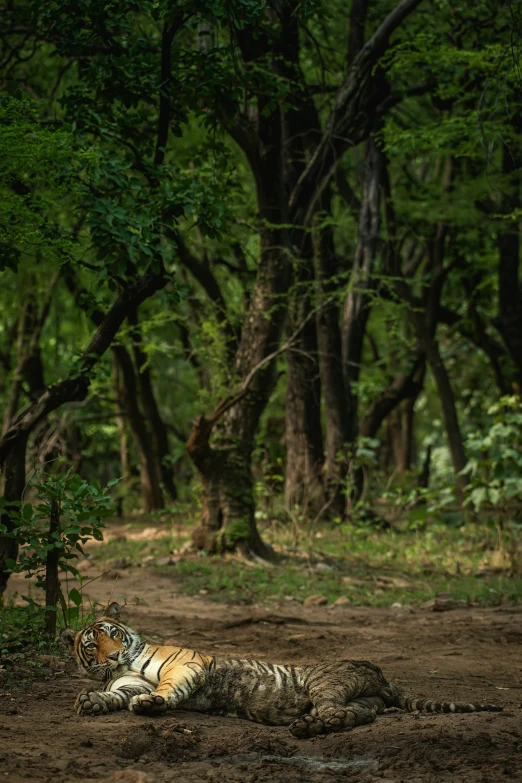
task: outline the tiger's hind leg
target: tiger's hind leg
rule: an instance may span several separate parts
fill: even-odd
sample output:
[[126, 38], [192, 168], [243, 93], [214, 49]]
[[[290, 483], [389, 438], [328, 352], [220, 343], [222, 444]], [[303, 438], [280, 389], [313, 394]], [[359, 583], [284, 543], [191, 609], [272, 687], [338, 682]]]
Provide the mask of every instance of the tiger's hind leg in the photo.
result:
[[385, 702], [380, 697], [369, 697], [356, 699], [346, 703], [342, 706], [338, 703], [324, 703], [315, 708], [308, 714], [302, 716], [291, 724], [290, 731], [298, 739], [309, 738], [328, 733], [349, 730], [361, 725], [372, 723], [376, 718], [378, 714], [385, 710]]

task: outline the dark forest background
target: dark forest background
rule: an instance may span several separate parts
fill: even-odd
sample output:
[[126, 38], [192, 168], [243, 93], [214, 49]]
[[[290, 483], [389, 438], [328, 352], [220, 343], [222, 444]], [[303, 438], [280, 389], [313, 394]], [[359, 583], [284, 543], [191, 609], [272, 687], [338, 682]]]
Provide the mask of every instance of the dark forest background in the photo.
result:
[[275, 556], [265, 533], [275, 521], [289, 528], [361, 525], [382, 531], [398, 523], [422, 528], [435, 517], [444, 524], [516, 525], [522, 493], [522, 301], [519, 275], [522, 154], [521, 2], [386, 0], [185, 0], [2, 0], [0, 15], [0, 392], [3, 505], [0, 568], [4, 587], [20, 544], [15, 510], [30, 496], [32, 483], [72, 470], [90, 483], [122, 478], [111, 491], [120, 515], [164, 510], [186, 516], [195, 549], [269, 559]]

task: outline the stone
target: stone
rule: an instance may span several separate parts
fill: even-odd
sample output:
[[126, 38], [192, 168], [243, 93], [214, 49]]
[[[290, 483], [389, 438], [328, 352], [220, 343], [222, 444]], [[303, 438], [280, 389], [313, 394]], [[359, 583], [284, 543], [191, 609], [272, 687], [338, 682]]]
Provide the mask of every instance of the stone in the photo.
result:
[[304, 599], [303, 606], [322, 606], [327, 604], [328, 600], [325, 596], [321, 595], [311, 595]]
[[434, 598], [423, 603], [420, 608], [425, 610], [442, 612], [443, 611], [448, 611], [460, 608], [467, 608], [468, 604], [467, 601], [459, 599], [453, 599], [448, 593], [444, 593], [438, 595]]
[[180, 558], [176, 558], [171, 555], [166, 556], [162, 557], [156, 559], [155, 565], [158, 566], [176, 565]]
[[333, 570], [332, 566], [328, 565], [329, 564], [322, 562], [320, 562], [315, 565], [315, 569], [318, 571], [323, 572], [329, 572]]
[[340, 597], [336, 599], [333, 603], [334, 608], [335, 607], [339, 607], [350, 606], [351, 604], [349, 599], [345, 596], [340, 596]]
[[412, 614], [416, 611], [412, 606], [408, 604], [404, 605], [399, 602], [395, 602], [390, 607], [391, 611], [395, 613], [399, 617], [405, 614]]
[[390, 588], [404, 589], [408, 589], [412, 587], [411, 581], [403, 577], [380, 575], [376, 579], [376, 583], [379, 587]]

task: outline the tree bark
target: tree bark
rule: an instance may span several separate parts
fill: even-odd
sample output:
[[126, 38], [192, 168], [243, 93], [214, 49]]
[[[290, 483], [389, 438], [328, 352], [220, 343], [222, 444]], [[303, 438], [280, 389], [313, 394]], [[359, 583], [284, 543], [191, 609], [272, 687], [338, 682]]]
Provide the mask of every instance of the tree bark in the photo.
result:
[[[459, 505], [463, 504], [465, 487], [469, 481], [468, 476], [460, 474], [467, 463], [452, 386], [441, 356], [436, 334], [440, 316], [440, 305], [443, 287], [451, 269], [460, 259], [456, 256], [450, 263], [444, 264], [448, 231], [447, 225], [442, 222], [438, 223], [429, 243], [424, 266], [421, 298], [417, 299], [413, 294], [411, 286], [404, 276], [395, 249], [397, 232], [389, 179], [385, 169], [384, 181], [387, 221], [390, 233], [388, 242], [387, 273], [394, 276], [396, 292], [408, 306], [408, 315], [416, 336], [420, 355], [425, 356], [433, 375], [439, 395], [449, 448], [455, 473], [456, 488]], [[449, 155], [444, 167], [442, 186], [443, 193], [447, 193], [451, 190], [455, 171], [455, 161]]]
[[[271, 549], [261, 540], [255, 521], [255, 507], [251, 469], [251, 455], [259, 419], [267, 403], [275, 382], [275, 360], [270, 360], [256, 373], [246, 393], [225, 413], [213, 444], [206, 443], [205, 449], [201, 445], [200, 424], [195, 423], [186, 450], [199, 471], [203, 492], [203, 506], [201, 522], [193, 536], [194, 546], [211, 551], [236, 550], [247, 556], [272, 557]], [[246, 378], [256, 366], [261, 365], [277, 349], [285, 312], [285, 295], [289, 270], [284, 253], [284, 235], [276, 229], [266, 229], [262, 236], [262, 252], [258, 275], [252, 296], [250, 311], [247, 316], [235, 365], [235, 377]], [[272, 313], [268, 319], [265, 313]]]
[[45, 604], [46, 608], [45, 617], [45, 633], [53, 640], [56, 634], [57, 618], [56, 607], [60, 589], [60, 584], [58, 574], [58, 566], [60, 550], [55, 546], [57, 542], [53, 534], [60, 530], [60, 503], [55, 497], [51, 502], [48, 541], [49, 545], [54, 546], [47, 552], [46, 563], [45, 586]]
[[360, 425], [360, 435], [367, 437], [375, 437], [387, 416], [404, 400], [410, 398], [416, 398], [423, 388], [425, 368], [424, 355], [420, 352], [412, 357], [409, 368], [404, 372], [397, 374], [385, 390], [373, 402], [365, 413]]
[[[293, 156], [283, 143], [287, 117], [293, 110], [284, 106], [274, 108], [265, 92], [259, 92], [256, 97], [257, 106], [251, 117], [241, 116], [230, 131], [245, 153], [255, 179], [259, 220], [261, 225], [261, 246], [258, 270], [232, 368], [232, 376], [241, 380], [251, 378], [247, 390], [226, 412], [220, 422], [213, 443], [209, 444], [210, 432], [204, 431], [204, 417], [194, 424], [187, 446], [188, 453], [199, 471], [203, 488], [203, 512], [200, 526], [194, 533], [193, 541], [197, 547], [235, 549], [248, 556], [271, 557], [271, 549], [263, 543], [256, 527], [251, 466], [251, 455], [258, 423], [275, 383], [275, 360], [270, 358], [278, 348], [286, 313], [286, 296], [290, 280], [289, 239], [287, 228], [287, 198], [288, 155]], [[235, 32], [244, 63], [248, 65], [258, 59], [269, 63], [274, 72], [291, 67], [293, 72], [299, 67], [297, 3], [285, 4], [280, 13], [281, 31], [278, 39], [255, 33], [249, 26]]]
[[341, 490], [347, 474], [346, 450], [354, 441], [356, 436], [351, 395], [351, 389], [345, 389], [342, 362], [342, 345], [339, 324], [339, 303], [335, 295], [340, 285], [338, 260], [335, 254], [330, 228], [320, 228], [318, 213], [313, 233], [317, 310], [316, 323], [320, 376], [324, 400], [324, 412], [326, 425], [325, 448], [326, 459], [324, 469], [325, 489], [330, 511], [343, 515], [345, 503]]
[[[321, 424], [321, 388], [317, 352], [317, 336], [314, 322], [310, 320], [301, 331], [299, 337], [286, 352], [287, 370], [287, 391], [285, 411], [285, 434], [286, 456], [284, 496], [286, 509], [292, 510], [297, 507], [304, 513], [323, 504], [322, 489], [323, 442]], [[309, 287], [313, 281], [300, 279], [293, 302], [290, 307], [289, 332], [292, 333], [304, 321], [311, 308]]]
[[164, 423], [157, 404], [153, 388], [150, 369], [147, 363], [147, 358], [142, 348], [142, 337], [136, 314], [129, 319], [133, 327], [132, 332], [133, 349], [138, 378], [138, 382], [143, 410], [147, 419], [152, 436], [153, 447], [158, 465], [162, 483], [171, 501], [175, 501], [177, 497], [177, 491], [174, 483], [173, 472], [170, 462], [170, 452], [167, 429]]
[[372, 36], [356, 54], [336, 95], [325, 129], [312, 157], [296, 183], [289, 200], [289, 217], [292, 221], [298, 215], [304, 224], [315, 210], [330, 182], [338, 162], [346, 150], [365, 140], [373, 129], [383, 96], [380, 91], [379, 79], [374, 76], [375, 66], [388, 47], [390, 36], [423, 0], [401, 0], [395, 8], [383, 21]]
[[262, 541], [254, 521], [255, 506], [250, 458], [242, 459], [240, 452], [226, 443], [221, 448], [218, 444], [208, 448], [202, 459], [198, 458], [192, 445], [198, 437], [198, 423], [196, 423], [187, 446], [187, 450], [199, 472], [202, 490], [202, 512], [200, 524], [193, 534], [193, 544], [197, 549], [217, 553], [234, 550], [249, 559], [254, 555], [269, 560], [272, 556], [271, 549]]
[[[367, 148], [359, 214], [359, 238], [350, 275], [349, 288], [345, 301], [341, 330], [338, 321], [338, 305], [333, 297], [342, 284], [340, 264], [335, 255], [330, 228], [319, 229], [314, 235], [317, 283], [319, 303], [324, 305], [317, 315], [317, 330], [322, 384], [325, 398], [326, 433], [326, 480], [332, 497], [331, 509], [343, 515], [345, 502], [349, 505], [362, 493], [363, 475], [361, 471], [352, 471], [355, 482], [349, 498], [343, 499], [342, 487], [348, 471], [348, 463], [358, 435], [358, 417], [356, 387], [361, 367], [363, 342], [370, 310], [371, 275], [379, 240], [380, 216], [380, 195], [382, 182], [384, 159], [374, 140], [370, 138]], [[326, 190], [323, 205], [326, 198], [330, 197]], [[333, 301], [327, 303], [329, 295]]]
[[371, 136], [367, 143], [358, 226], [358, 241], [351, 273], [348, 293], [345, 300], [341, 331], [342, 351], [342, 368], [347, 400], [350, 404], [352, 421], [350, 429], [354, 440], [358, 432], [358, 419], [356, 385], [360, 374], [364, 338], [371, 307], [372, 273], [379, 242], [381, 188], [385, 163], [384, 156]]
[[416, 397], [409, 397], [398, 406], [388, 417], [388, 428], [389, 440], [394, 461], [394, 468], [400, 477], [412, 469], [414, 437], [413, 425], [414, 415], [414, 408], [416, 400]]
[[32, 289], [32, 282], [27, 283], [29, 290], [22, 307], [19, 320], [16, 347], [17, 362], [13, 374], [11, 389], [4, 413], [2, 434], [6, 433], [13, 423], [19, 405], [23, 381], [27, 382], [29, 398], [34, 401], [45, 390], [43, 367], [39, 345], [40, 336], [48, 316], [53, 296], [59, 277], [59, 271], [51, 278], [40, 313], [38, 309], [35, 293]]
[[[520, 258], [520, 243], [518, 221], [510, 219], [503, 221], [505, 226], [499, 233], [497, 242], [499, 255], [498, 278], [499, 289], [498, 298], [498, 315], [496, 323], [512, 361], [516, 369], [519, 388], [522, 388], [522, 300], [519, 276]], [[504, 144], [502, 154], [502, 171], [508, 179], [507, 190], [502, 200], [501, 211], [508, 215], [520, 207], [520, 176], [519, 165], [513, 149]]]
[[138, 392], [136, 376], [131, 357], [124, 345], [114, 345], [112, 349], [122, 373], [121, 396], [122, 407], [126, 414], [133, 437], [138, 458], [140, 473], [140, 480], [143, 508], [147, 512], [164, 508], [164, 500], [160, 482], [159, 465], [154, 451], [150, 434], [147, 428], [146, 422], [138, 403]]
[[115, 355], [113, 353], [113, 387], [116, 404], [116, 413], [115, 417], [119, 435], [120, 468], [123, 486], [123, 494], [126, 494], [130, 487], [131, 479], [131, 472], [128, 436], [126, 418], [122, 411], [122, 405], [121, 401], [123, 395], [121, 385], [121, 374], [118, 362]]
[[460, 506], [464, 500], [464, 491], [469, 479], [467, 475], [460, 475], [467, 462], [455, 401], [454, 395], [449, 376], [441, 356], [437, 340], [429, 335], [425, 334], [422, 339], [422, 344], [436, 384], [440, 400], [443, 418], [456, 480], [457, 500]]
[[[10, 508], [9, 504], [14, 502], [19, 504], [22, 498], [26, 483], [26, 472], [25, 468], [28, 433], [22, 432], [13, 444], [10, 450], [5, 464], [4, 481], [4, 501], [8, 504], [6, 509], [1, 513], [0, 520], [6, 528], [8, 534], [13, 532], [16, 525], [16, 521], [10, 512], [15, 508], [19, 512], [19, 506]], [[0, 536], [0, 596], [5, 591], [10, 574], [7, 570], [6, 560], [10, 559], [16, 561], [19, 547], [16, 538], [8, 536]]]

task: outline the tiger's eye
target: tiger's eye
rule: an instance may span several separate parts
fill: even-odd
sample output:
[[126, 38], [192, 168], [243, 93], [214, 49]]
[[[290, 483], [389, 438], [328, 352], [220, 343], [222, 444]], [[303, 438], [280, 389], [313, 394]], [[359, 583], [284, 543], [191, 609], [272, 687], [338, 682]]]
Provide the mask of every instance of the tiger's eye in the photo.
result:
[[119, 630], [115, 628], [111, 630], [111, 637], [114, 638], [119, 636]]

